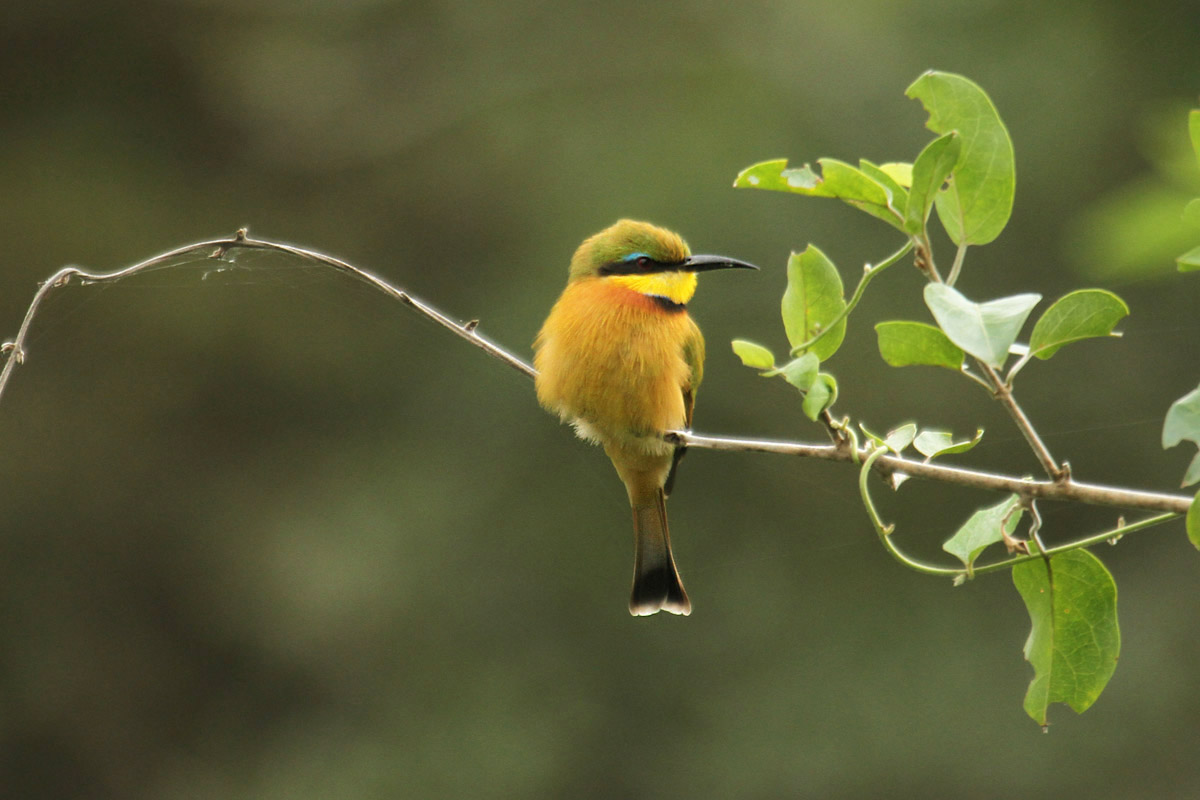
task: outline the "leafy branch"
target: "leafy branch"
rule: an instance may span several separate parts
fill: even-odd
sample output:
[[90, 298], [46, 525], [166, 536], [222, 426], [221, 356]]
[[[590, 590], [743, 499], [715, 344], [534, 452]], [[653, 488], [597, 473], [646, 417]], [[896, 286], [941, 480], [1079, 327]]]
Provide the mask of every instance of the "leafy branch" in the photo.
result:
[[[819, 172], [809, 166], [789, 167], [786, 159], [761, 162], [741, 171], [733, 185], [839, 200], [885, 222], [905, 237], [905, 245], [878, 268], [868, 267], [849, 304], [843, 298], [837, 268], [812, 244], [789, 260], [788, 283], [781, 308], [792, 360], [778, 367], [770, 348], [744, 340], [733, 341], [734, 353], [765, 377], [781, 376], [803, 394], [802, 410], [810, 419], [831, 418], [836, 392], [818, 391], [823, 385], [838, 386], [833, 376], [822, 371], [845, 335], [845, 328], [870, 279], [908, 253], [926, 281], [922, 296], [934, 323], [891, 319], [875, 324], [880, 355], [892, 367], [923, 365], [951, 369], [985, 389], [1006, 411], [1050, 481], [1038, 482], [959, 474], [951, 480], [967, 485], [1006, 486], [1012, 497], [996, 506], [980, 509], [943, 546], [962, 561], [962, 567], [944, 567], [913, 559], [897, 546], [893, 528], [882, 521], [869, 490], [868, 475], [883, 470], [895, 478], [918, 475], [912, 464], [895, 464], [910, 444], [924, 456], [923, 469], [936, 457], [972, 450], [983, 436], [956, 442], [950, 432], [902, 424], [881, 437], [858, 425], [869, 441], [864, 450], [834, 446], [838, 457], [861, 461], [860, 488], [865, 509], [885, 548], [903, 565], [925, 574], [953, 576], [958, 583], [982, 573], [1010, 569], [1034, 623], [1026, 655], [1037, 673], [1026, 698], [1026, 711], [1045, 726], [1047, 704], [1062, 701], [1081, 712], [1099, 695], [1113, 671], [1118, 648], [1115, 583], [1102, 564], [1084, 548], [1186, 515], [1189, 538], [1200, 549], [1200, 498], [1161, 496], [1154, 502], [1074, 481], [1068, 464], [1055, 458], [1017, 398], [1015, 377], [1035, 359], [1045, 361], [1066, 345], [1092, 338], [1119, 336], [1113, 329], [1130, 311], [1122, 299], [1103, 289], [1080, 289], [1057, 300], [1037, 319], [1027, 345], [1017, 339], [1042, 295], [1028, 292], [977, 303], [954, 287], [966, 269], [968, 249], [995, 241], [1011, 217], [1015, 188], [1015, 157], [1009, 134], [989, 96], [963, 76], [928, 71], [909, 87], [906, 94], [922, 103], [928, 114], [927, 126], [937, 135], [911, 163], [874, 164], [861, 159], [857, 168], [836, 159], [818, 158]], [[1127, 506], [1132, 500], [1166, 513], [1083, 537], [1048, 548], [1042, 543], [1036, 501], [1049, 498]], [[1189, 440], [1200, 445], [1200, 392], [1199, 388], [1173, 404], [1164, 422], [1163, 447]], [[933, 211], [956, 249], [951, 269], [944, 279], [935, 262], [929, 223]], [[1077, 640], [1079, 616], [1068, 619], [1072, 603], [1092, 609], [1111, 608], [1089, 620], [1105, 647], [1082, 646]], [[974, 562], [987, 547], [1002, 542], [1011, 557], [980, 566]], [[1200, 112], [1192, 112], [1188, 124], [1194, 148], [1200, 158]], [[1184, 487], [1200, 481], [1200, 453], [1184, 476]], [[1081, 653], [1092, 659], [1059, 668], [1064, 653]], [[1194, 251], [1179, 258], [1180, 271], [1198, 268]], [[1026, 510], [1032, 520], [1024, 539], [1014, 535]], [[1033, 596], [1031, 585], [1055, 598], [1049, 606]], [[850, 418], [844, 418], [839, 430], [852, 431]], [[1060, 608], [1059, 599], [1069, 596], [1073, 601]], [[1018, 359], [1004, 372], [1012, 355]]]

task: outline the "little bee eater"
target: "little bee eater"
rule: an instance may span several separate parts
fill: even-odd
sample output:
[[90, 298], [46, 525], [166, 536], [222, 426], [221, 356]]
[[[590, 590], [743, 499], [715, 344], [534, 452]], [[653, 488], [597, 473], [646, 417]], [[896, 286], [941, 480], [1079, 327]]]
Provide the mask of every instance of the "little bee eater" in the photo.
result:
[[625, 485], [632, 508], [635, 539], [635, 561], [630, 613], [645, 616], [664, 610], [685, 616], [692, 610], [671, 553], [665, 505], [683, 449], [664, 441], [664, 431], [691, 428], [695, 396], [703, 374], [704, 342], [700, 331], [685, 308], [695, 291], [698, 271], [757, 266], [720, 256], [692, 255], [687, 244], [676, 233], [642, 222], [623, 220], [583, 241], [571, 260], [567, 285], [534, 341], [538, 402], [572, 424], [580, 437], [601, 444]]

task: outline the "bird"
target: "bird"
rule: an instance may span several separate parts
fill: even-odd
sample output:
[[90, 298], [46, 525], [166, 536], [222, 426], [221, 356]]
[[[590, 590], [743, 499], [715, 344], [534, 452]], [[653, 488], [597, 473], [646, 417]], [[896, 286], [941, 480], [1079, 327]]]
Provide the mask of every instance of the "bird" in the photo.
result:
[[676, 233], [646, 222], [624, 219], [582, 241], [570, 261], [567, 284], [534, 340], [537, 400], [544, 408], [572, 425], [579, 437], [602, 446], [625, 486], [632, 509], [635, 540], [635, 563], [629, 610], [636, 617], [664, 611], [687, 616], [692, 608], [672, 556], [665, 505], [684, 447], [665, 440], [664, 432], [691, 429], [697, 390], [703, 376], [704, 338], [686, 308], [696, 289], [699, 272], [730, 268], [759, 269], [755, 265], [722, 256], [692, 254], [686, 242]]

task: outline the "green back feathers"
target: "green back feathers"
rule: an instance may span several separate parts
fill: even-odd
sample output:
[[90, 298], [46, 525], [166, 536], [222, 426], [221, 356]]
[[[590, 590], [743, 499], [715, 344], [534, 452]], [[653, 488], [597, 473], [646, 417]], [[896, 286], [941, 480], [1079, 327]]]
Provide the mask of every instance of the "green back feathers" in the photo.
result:
[[569, 275], [570, 280], [596, 275], [603, 265], [619, 261], [631, 255], [643, 254], [657, 262], [670, 264], [682, 261], [691, 255], [689, 247], [680, 236], [666, 229], [648, 223], [624, 219], [585, 240], [576, 251], [571, 261]]

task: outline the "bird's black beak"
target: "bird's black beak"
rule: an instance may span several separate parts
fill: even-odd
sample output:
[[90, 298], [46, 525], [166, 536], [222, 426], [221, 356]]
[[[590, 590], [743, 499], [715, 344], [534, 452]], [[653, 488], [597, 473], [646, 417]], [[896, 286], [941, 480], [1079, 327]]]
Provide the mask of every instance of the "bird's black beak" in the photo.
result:
[[722, 256], [714, 255], [693, 255], [686, 259], [678, 268], [681, 271], [697, 272], [731, 268], [751, 269], [756, 270], [760, 269], [756, 265]]

